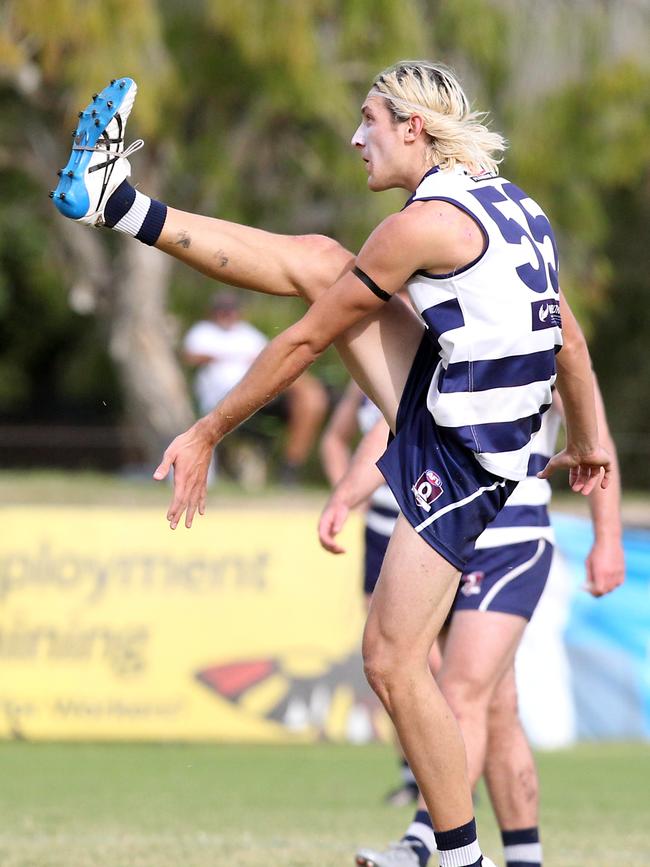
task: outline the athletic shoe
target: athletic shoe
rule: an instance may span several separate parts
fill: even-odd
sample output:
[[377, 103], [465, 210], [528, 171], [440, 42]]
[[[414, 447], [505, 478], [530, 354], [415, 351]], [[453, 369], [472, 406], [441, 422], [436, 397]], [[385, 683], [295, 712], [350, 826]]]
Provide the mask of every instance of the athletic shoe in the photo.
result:
[[[391, 844], [388, 849], [382, 852], [369, 849], [363, 849], [358, 852], [355, 859], [358, 867], [420, 867], [420, 861], [413, 845], [405, 841]], [[482, 867], [496, 867], [495, 863], [485, 856], [482, 856]]]
[[143, 146], [143, 140], [134, 141], [125, 151], [124, 138], [126, 123], [134, 103], [137, 90], [137, 84], [130, 78], [114, 79], [102, 92], [93, 95], [92, 102], [80, 113], [77, 128], [72, 134], [73, 140], [71, 155], [64, 169], [58, 172], [60, 179], [56, 189], [49, 194], [60, 213], [71, 219], [92, 225], [103, 225], [103, 215], [106, 204], [112, 193], [131, 173], [128, 157]]
[[384, 851], [378, 851], [370, 849], [363, 849], [358, 851], [356, 855], [356, 864], [360, 867], [420, 867], [420, 860], [413, 846], [409, 842], [403, 841], [390, 844], [388, 848]]
[[399, 807], [408, 806], [418, 801], [419, 794], [418, 784], [414, 783], [406, 783], [399, 787], [387, 793], [383, 802], [390, 806]]

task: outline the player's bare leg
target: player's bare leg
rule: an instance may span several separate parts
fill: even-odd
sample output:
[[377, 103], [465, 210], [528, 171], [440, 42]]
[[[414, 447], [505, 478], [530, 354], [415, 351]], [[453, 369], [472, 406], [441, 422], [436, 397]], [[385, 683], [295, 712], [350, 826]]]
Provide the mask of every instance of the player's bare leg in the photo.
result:
[[286, 439], [284, 453], [285, 473], [303, 466], [309, 455], [323, 423], [328, 409], [328, 399], [326, 389], [316, 377], [306, 372], [287, 388], [286, 393], [288, 408]]
[[[476, 786], [484, 771], [488, 738], [489, 710], [495, 707], [496, 698], [503, 678], [512, 667], [515, 653], [527, 622], [522, 618], [496, 612], [458, 611], [453, 616], [445, 635], [442, 660], [437, 675], [437, 681], [442, 693], [452, 709], [462, 732], [467, 756], [468, 776], [472, 789]], [[421, 798], [419, 804], [422, 809], [426, 809], [425, 799]]]
[[539, 782], [534, 756], [518, 715], [517, 689], [514, 666], [511, 666], [501, 680], [495, 692], [488, 714], [488, 740], [484, 776], [496, 818], [503, 837], [506, 860], [513, 860], [508, 857], [508, 845], [516, 847], [516, 851], [519, 855], [525, 846], [525, 861], [533, 865], [541, 865], [542, 857], [538, 828], [539, 816]]
[[436, 828], [443, 831], [472, 820], [473, 810], [463, 744], [459, 728], [429, 669], [429, 652], [442, 626], [456, 591], [459, 572], [419, 537], [404, 518], [400, 515], [387, 551], [380, 578], [372, 599], [363, 642], [364, 661], [368, 679], [382, 701], [395, 726], [403, 749], [417, 780]]
[[[128, 156], [142, 145], [140, 141], [124, 149], [125, 128], [138, 88], [131, 78], [113, 80], [80, 114], [68, 163], [60, 173], [60, 182], [50, 195], [57, 209], [67, 217], [90, 225], [107, 225], [161, 250], [208, 276], [231, 285], [282, 296], [300, 295], [310, 304], [353, 265], [354, 256], [334, 241], [321, 236], [291, 237], [170, 208], [133, 188], [128, 181], [131, 171]], [[367, 324], [358, 325], [348, 341], [347, 335], [336, 344], [344, 361], [363, 390], [378, 404], [392, 425], [406, 378], [424, 327], [411, 308], [396, 299]]]
[[[497, 706], [501, 696], [507, 699], [504, 674], [512, 670], [514, 655], [527, 621], [522, 618], [496, 612], [456, 611], [443, 635], [441, 663], [434, 656], [429, 660], [429, 669], [436, 670], [439, 687], [457, 719], [465, 746], [469, 786], [474, 789], [484, 771], [488, 741], [489, 711]], [[436, 818], [429, 810], [425, 792], [421, 790], [416, 814], [400, 843], [383, 850], [364, 848], [357, 852], [357, 864], [363, 867], [421, 867], [434, 847], [428, 812], [435, 829], [440, 829]], [[507, 793], [503, 791], [503, 812], [514, 820], [517, 814], [506, 812], [510, 809]], [[493, 773], [498, 786], [501, 772], [496, 760], [493, 766]], [[435, 776], [429, 776], [428, 783], [433, 790], [437, 789]], [[508, 750], [505, 737], [500, 748]], [[521, 828], [525, 825], [507, 826]]]
[[[156, 247], [212, 278], [238, 287], [280, 296], [301, 296], [308, 305], [312, 303], [355, 263], [353, 255], [332, 239], [320, 235], [289, 236], [270, 233], [253, 227], [168, 209], [167, 218]], [[400, 397], [425, 327], [410, 306], [398, 298], [393, 298], [383, 310], [349, 330], [335, 345], [346, 367], [365, 393], [378, 405], [393, 429]]]
[[515, 654], [527, 622], [523, 617], [491, 611], [458, 611], [453, 614], [445, 640], [442, 665], [438, 673], [438, 684], [458, 720], [466, 744], [470, 782], [475, 787], [483, 772], [488, 734], [488, 712], [500, 681], [513, 664]]
[[343, 272], [352, 266], [354, 256], [335, 241], [320, 235], [295, 236], [283, 235], [220, 219], [193, 214], [168, 207], [165, 222], [155, 247], [211, 278], [232, 285], [267, 294], [282, 296], [303, 296], [309, 303], [340, 277]]
[[488, 747], [485, 768], [485, 778], [499, 826], [504, 829], [514, 829], [536, 825], [538, 820], [538, 780], [533, 754], [518, 717], [517, 698], [514, 668], [510, 668], [499, 685], [490, 708], [488, 734]]

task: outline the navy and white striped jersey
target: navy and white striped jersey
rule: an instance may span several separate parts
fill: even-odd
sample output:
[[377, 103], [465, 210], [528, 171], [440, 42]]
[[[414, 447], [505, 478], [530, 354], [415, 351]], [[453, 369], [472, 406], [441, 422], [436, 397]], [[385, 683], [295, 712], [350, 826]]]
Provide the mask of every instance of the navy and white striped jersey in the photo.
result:
[[540, 429], [533, 437], [527, 477], [519, 482], [501, 510], [478, 538], [475, 547], [479, 549], [499, 547], [544, 538], [553, 544], [554, 534], [550, 521], [548, 509], [551, 498], [551, 486], [547, 480], [537, 478], [536, 474], [543, 469], [554, 451], [562, 416], [557, 407], [553, 406], [544, 415]]
[[555, 353], [562, 344], [559, 299], [557, 250], [550, 223], [539, 205], [508, 180], [492, 175], [471, 176], [462, 166], [450, 171], [430, 170], [408, 202], [438, 200], [452, 203], [470, 215], [481, 229], [486, 243], [482, 255], [455, 273], [436, 276], [420, 270], [406, 284], [413, 304], [427, 325], [429, 337], [438, 345], [440, 361], [432, 373], [426, 404], [438, 428], [470, 450], [486, 471], [514, 481], [526, 478], [533, 436], [551, 402], [551, 388], [555, 380]]
[[[365, 516], [366, 526], [383, 536], [389, 537], [392, 533], [397, 518], [399, 514], [399, 506], [388, 484], [382, 484], [371, 496], [368, 509]], [[363, 435], [367, 434], [383, 416], [380, 410], [365, 394], [357, 412], [357, 420], [359, 428]]]

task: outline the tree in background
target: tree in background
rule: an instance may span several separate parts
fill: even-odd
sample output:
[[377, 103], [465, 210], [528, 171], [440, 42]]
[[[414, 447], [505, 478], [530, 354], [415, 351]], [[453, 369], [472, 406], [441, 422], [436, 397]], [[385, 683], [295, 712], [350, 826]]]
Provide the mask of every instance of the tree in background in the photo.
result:
[[[157, 462], [162, 445], [187, 424], [191, 413], [185, 381], [173, 350], [175, 338], [166, 315], [172, 263], [141, 245], [125, 244], [107, 234], [82, 231], [57, 217], [43, 194], [55, 182], [54, 170], [66, 161], [65, 130], [74, 128], [74, 111], [88, 101], [88, 89], [118, 74], [129, 74], [139, 82], [138, 110], [128, 132], [147, 138], [147, 158], [137, 161], [137, 180], [143, 187], [188, 208], [238, 219], [258, 219], [293, 232], [334, 229], [333, 204], [340, 190], [342, 223], [360, 238], [372, 214], [348, 207], [352, 161], [338, 158], [342, 129], [347, 137], [356, 109], [358, 81], [367, 77], [365, 64], [341, 62], [352, 43], [367, 47], [366, 65], [381, 51], [389, 60], [382, 33], [404, 34], [398, 48], [415, 43], [417, 15], [404, 17], [394, 4], [380, 4], [375, 12], [376, 28], [366, 28], [354, 3], [339, 21], [337, 3], [243, 3], [224, 14], [221, 3], [194, 4], [112, 1], [103, 2], [18, 0], [6, 3], [0, 15], [3, 147], [0, 168], [16, 198], [3, 200], [4, 221], [11, 227], [13, 206], [21, 206], [23, 219], [19, 231], [9, 231], [2, 253], [5, 309], [25, 304], [14, 296], [39, 283], [43, 305], [61, 311], [60, 293], [66, 293], [72, 311], [97, 318], [91, 330], [103, 340], [117, 371], [124, 410], [151, 460]], [[4, 363], [15, 368], [54, 345], [29, 327]], [[180, 290], [180, 306], [198, 310], [210, 289], [189, 276], [185, 298]], [[30, 383], [25, 376], [4, 392], [5, 405], [20, 408], [29, 402]], [[37, 236], [42, 265], [50, 279], [40, 283], [26, 254]], [[94, 382], [97, 396], [106, 393], [106, 383]], [[71, 316], [70, 330], [85, 331]], [[48, 375], [38, 365], [33, 377]]]
[[[101, 85], [113, 75], [116, 58], [143, 86], [137, 126], [152, 142], [144, 169], [139, 172], [142, 182], [154, 188], [165, 175], [168, 156], [157, 131], [170, 107], [170, 94], [175, 94], [173, 65], [164, 44], [159, 11], [153, 1], [96, 3], [24, 0], [5, 4], [1, 19], [0, 52], [3, 58], [2, 168], [15, 185], [15, 199], [4, 202], [3, 219], [11, 226], [16, 206], [22, 211], [23, 221], [18, 232], [9, 230], [5, 262], [14, 241], [23, 248], [22, 257], [38, 237], [43, 267], [50, 272], [47, 302], [57, 310], [65, 294], [73, 312], [97, 317], [97, 324], [84, 327], [101, 338], [116, 369], [126, 414], [137, 428], [142, 445], [152, 460], [162, 446], [192, 415], [184, 381], [172, 350], [165, 308], [171, 265], [144, 245], [119, 245], [99, 232], [86, 232], [55, 216], [44, 194], [53, 184], [54, 172], [67, 161], [66, 142], [75, 126], [75, 111], [89, 101], [89, 87]], [[26, 337], [34, 347], [40, 346], [38, 321], [48, 318], [44, 308]], [[31, 291], [29, 276], [20, 287], [14, 281], [4, 291]], [[100, 381], [92, 383], [98, 403], [104, 392]], [[31, 276], [34, 265], [26, 258], [22, 268]], [[21, 183], [27, 182], [27, 197]]]
[[[0, 311], [22, 312], [24, 328], [5, 328], [5, 352], [0, 358], [0, 403], [18, 408], [36, 396], [33, 360], [55, 347], [64, 367], [56, 377], [91, 402], [106, 390], [111, 371], [97, 345], [104, 345], [119, 376], [113, 388], [153, 461], [170, 437], [186, 426], [191, 407], [174, 349], [178, 330], [202, 312], [210, 287], [202, 277], [177, 269], [153, 251], [100, 232], [82, 231], [57, 217], [44, 194], [54, 183], [53, 170], [66, 161], [65, 134], [92, 89], [119, 73], [133, 76], [140, 85], [137, 109], [129, 126], [129, 138], [145, 137], [147, 150], [134, 158], [136, 179], [144, 189], [178, 206], [291, 233], [324, 232], [355, 248], [380, 217], [399, 206], [399, 195], [367, 196], [357, 157], [345, 145], [357, 123], [359, 105], [373, 73], [403, 56], [435, 56], [458, 68], [478, 106], [492, 108], [495, 127], [504, 130], [514, 145], [503, 169], [544, 203], [559, 231], [563, 262], [562, 283], [591, 331], [595, 357], [599, 357], [599, 328], [625, 318], [619, 302], [622, 246], [616, 239], [647, 214], [650, 125], [645, 47], [650, 31], [649, 14], [633, 0], [535, 3], [531, 0], [240, 0], [237, 4], [210, 0], [188, 4], [173, 0], [85, 2], [81, 0], [8, 0], [0, 13], [1, 179], [8, 192], [0, 203], [0, 223], [6, 230], [0, 245]], [[261, 297], [252, 304], [253, 319], [271, 335], [301, 312], [298, 302], [279, 305]], [[334, 382], [341, 377], [337, 361], [329, 355], [321, 365], [322, 375]], [[644, 369], [624, 371], [619, 373], [637, 384], [616, 394], [638, 392]], [[637, 425], [648, 423], [632, 406], [621, 407]], [[32, 311], [43, 309], [43, 324], [34, 329]]]

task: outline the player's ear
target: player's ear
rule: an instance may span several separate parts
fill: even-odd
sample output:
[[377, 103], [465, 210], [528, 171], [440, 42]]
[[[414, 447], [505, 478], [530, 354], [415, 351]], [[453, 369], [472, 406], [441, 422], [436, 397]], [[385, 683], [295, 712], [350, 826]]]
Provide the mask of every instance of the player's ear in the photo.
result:
[[410, 142], [415, 141], [424, 129], [424, 118], [418, 114], [414, 114], [410, 116], [405, 129], [405, 141]]

